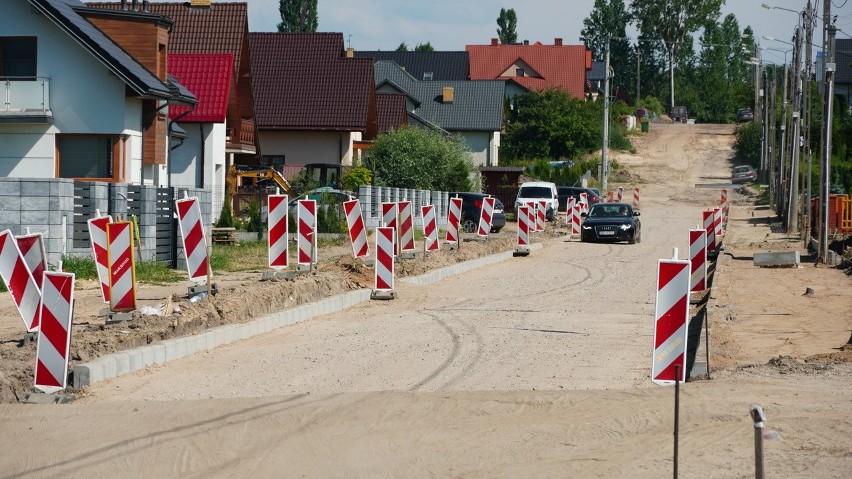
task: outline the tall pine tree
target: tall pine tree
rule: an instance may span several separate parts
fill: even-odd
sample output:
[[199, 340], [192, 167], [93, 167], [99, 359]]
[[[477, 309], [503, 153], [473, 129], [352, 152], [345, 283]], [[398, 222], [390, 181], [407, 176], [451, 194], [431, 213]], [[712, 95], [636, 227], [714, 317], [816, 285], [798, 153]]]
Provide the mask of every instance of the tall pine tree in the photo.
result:
[[318, 27], [317, 6], [318, 0], [279, 0], [279, 10], [281, 17], [281, 21], [277, 27], [279, 32], [316, 32]]

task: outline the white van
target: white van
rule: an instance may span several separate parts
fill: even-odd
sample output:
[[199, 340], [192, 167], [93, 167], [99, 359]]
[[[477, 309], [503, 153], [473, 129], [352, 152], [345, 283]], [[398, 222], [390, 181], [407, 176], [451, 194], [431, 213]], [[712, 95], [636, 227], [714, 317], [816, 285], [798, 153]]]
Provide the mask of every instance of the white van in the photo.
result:
[[555, 183], [549, 182], [527, 182], [520, 185], [515, 204], [515, 210], [519, 206], [529, 203], [533, 203], [544, 199], [547, 203], [546, 213], [547, 219], [551, 221], [555, 220], [558, 208], [558, 198], [557, 189]]

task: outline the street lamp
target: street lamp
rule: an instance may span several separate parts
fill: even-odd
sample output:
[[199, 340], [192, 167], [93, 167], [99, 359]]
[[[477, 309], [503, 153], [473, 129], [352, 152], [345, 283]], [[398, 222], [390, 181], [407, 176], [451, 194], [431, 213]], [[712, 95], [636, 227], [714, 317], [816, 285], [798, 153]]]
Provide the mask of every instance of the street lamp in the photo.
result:
[[776, 41], [794, 47], [796, 46], [792, 43], [777, 39], [771, 36], [763, 35], [762, 38], [769, 41]]

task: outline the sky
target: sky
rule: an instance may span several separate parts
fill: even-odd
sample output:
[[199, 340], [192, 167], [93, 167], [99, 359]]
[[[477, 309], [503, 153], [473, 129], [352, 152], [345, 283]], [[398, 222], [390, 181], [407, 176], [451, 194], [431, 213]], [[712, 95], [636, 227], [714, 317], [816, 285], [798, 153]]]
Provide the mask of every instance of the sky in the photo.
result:
[[[518, 21], [517, 31], [519, 40], [540, 41], [545, 44], [553, 44], [554, 38], [563, 38], [566, 44], [579, 44], [579, 36], [584, 20], [593, 8], [594, 0], [517, 0], [513, 1], [457, 0], [414, 1], [410, 0], [318, 0], [318, 31], [343, 33], [346, 44], [358, 50], [395, 50], [402, 41], [412, 48], [420, 43], [430, 42], [436, 50], [461, 51], [469, 44], [488, 44], [496, 35], [496, 19], [501, 8], [514, 8]], [[760, 45], [785, 51], [790, 48], [782, 43], [761, 39], [765, 35], [790, 42], [798, 19], [793, 12], [777, 9], [769, 10], [761, 7], [762, 3], [798, 11], [805, 8], [808, 0], [727, 0], [722, 9], [722, 16], [732, 13], [737, 17], [741, 29], [750, 24]], [[251, 31], [275, 31], [280, 18], [278, 11], [279, 0], [249, 0], [249, 27]], [[849, 33], [839, 33], [838, 37], [848, 38], [852, 32], [852, 0], [832, 0], [832, 13], [839, 15], [837, 27]], [[764, 50], [766, 61], [783, 62], [784, 53]], [[823, 0], [814, 0], [819, 5], [821, 18]]]

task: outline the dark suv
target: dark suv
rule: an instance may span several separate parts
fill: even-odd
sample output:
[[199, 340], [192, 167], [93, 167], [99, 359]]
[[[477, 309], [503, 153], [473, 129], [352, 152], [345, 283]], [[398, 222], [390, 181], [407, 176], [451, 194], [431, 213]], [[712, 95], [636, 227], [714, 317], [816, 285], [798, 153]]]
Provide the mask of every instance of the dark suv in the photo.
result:
[[[483, 202], [483, 199], [491, 195], [481, 193], [467, 192], [450, 192], [448, 197], [452, 198], [457, 197], [462, 198], [462, 213], [460, 221], [460, 228], [467, 233], [473, 233], [477, 231]], [[506, 225], [506, 217], [504, 211], [504, 205], [499, 199], [495, 198], [495, 203], [492, 218], [491, 233], [498, 233]]]
[[566, 211], [568, 197], [572, 197], [575, 199], [575, 203], [579, 204], [581, 193], [586, 193], [588, 200], [590, 206], [601, 201], [599, 194], [595, 193], [592, 189], [588, 188], [563, 186], [557, 186], [558, 202], [559, 204], [558, 211], [562, 212]]

